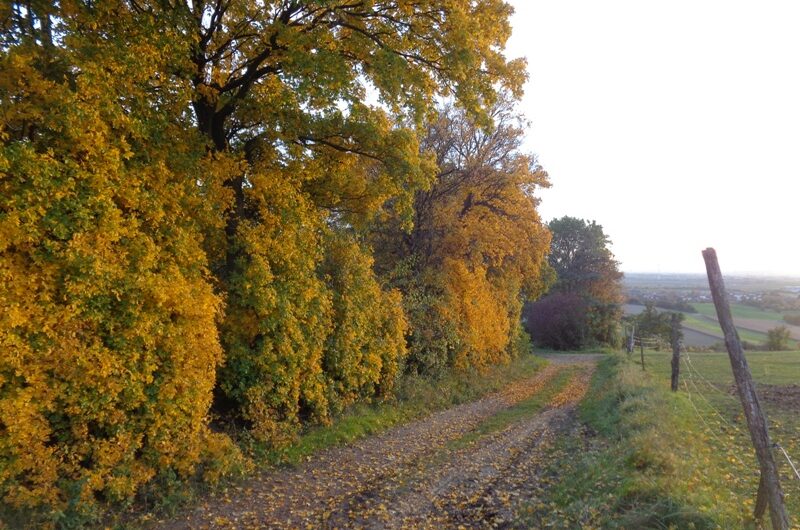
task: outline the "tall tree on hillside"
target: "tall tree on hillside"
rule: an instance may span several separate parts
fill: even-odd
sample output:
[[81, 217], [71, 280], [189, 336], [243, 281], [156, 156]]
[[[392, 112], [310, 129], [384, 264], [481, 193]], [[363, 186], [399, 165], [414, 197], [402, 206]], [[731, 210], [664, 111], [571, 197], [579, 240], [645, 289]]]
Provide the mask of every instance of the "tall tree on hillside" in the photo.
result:
[[[354, 400], [388, 391], [406, 353], [406, 321], [398, 294], [377, 279], [365, 232], [377, 218], [390, 217], [409, 229], [416, 192], [432, 185], [436, 160], [420, 145], [422, 124], [435, 115], [435, 102], [448, 96], [484, 127], [500, 90], [520, 96], [525, 63], [504, 58], [511, 7], [501, 0], [319, 1], [270, 0], [106, 1], [65, 0], [0, 2], [0, 282], [0, 488], [4, 501], [19, 507], [46, 507], [53, 518], [94, 498], [126, 499], [157, 474], [191, 474], [202, 455], [225, 445], [208, 429], [207, 414], [214, 387], [220, 411], [244, 421], [256, 436], [275, 442], [291, 438], [302, 418], [322, 419]], [[495, 261], [464, 273], [488, 278]], [[382, 106], [365, 104], [367, 94], [376, 95]], [[486, 300], [486, 288], [472, 297]]]
[[510, 101], [504, 100], [491, 109], [490, 116], [496, 125], [490, 129], [483, 128], [466, 112], [446, 105], [429, 128], [423, 145], [435, 152], [439, 173], [430, 189], [418, 190], [414, 197], [414, 224], [410, 233], [404, 232], [400, 219], [376, 225], [373, 242], [378, 250], [378, 269], [400, 277], [399, 285], [407, 295], [406, 305], [412, 324], [410, 364], [421, 371], [433, 371], [444, 365], [480, 367], [505, 360], [512, 354], [512, 346], [522, 331], [518, 323], [523, 299], [538, 297], [545, 288], [547, 277], [543, 272], [550, 237], [537, 212], [536, 188], [549, 185], [546, 173], [532, 156], [521, 151], [524, 128]]
[[553, 220], [548, 225], [553, 235], [548, 261], [557, 274], [556, 291], [588, 295], [599, 300], [613, 302], [619, 299], [619, 285], [622, 275], [618, 270], [618, 265], [609, 248], [610, 240], [603, 230], [602, 226], [593, 221], [589, 222], [581, 219], [566, 216]]
[[[365, 261], [370, 251], [359, 244], [359, 231], [387, 204], [409, 225], [414, 191], [428, 186], [436, 167], [419, 145], [417, 129], [432, 113], [437, 96], [452, 96], [485, 124], [489, 122], [485, 109], [495, 101], [498, 86], [519, 95], [524, 75], [524, 63], [505, 59], [501, 51], [510, 33], [510, 7], [501, 0], [393, 2], [206, 1], [168, 3], [133, 0], [108, 13], [108, 25], [129, 19], [132, 27], [173, 35], [184, 54], [163, 80], [188, 94], [192, 114], [183, 118], [195, 128], [208, 153], [208, 171], [199, 178], [216, 201], [206, 241], [210, 263], [228, 303], [220, 335], [227, 357], [220, 375], [220, 393], [264, 438], [279, 439], [290, 433], [300, 416], [324, 418], [328, 405], [325, 366], [338, 366], [339, 360], [325, 359], [328, 334], [349, 324], [338, 319], [346, 314], [333, 307], [338, 301], [318, 273], [326, 259], [328, 232], [341, 232], [356, 243]], [[397, 317], [389, 302], [377, 302], [373, 310]], [[385, 108], [364, 104], [369, 89], [377, 95]]]
[[769, 351], [781, 351], [790, 349], [791, 331], [785, 326], [778, 326], [769, 330], [768, 329], [766, 346]]
[[223, 359], [217, 325], [224, 299], [214, 291], [204, 252], [196, 180], [204, 153], [182, 126], [167, 119], [187, 106], [180, 92], [156, 90], [152, 76], [172, 61], [170, 36], [143, 32], [94, 34], [90, 29], [107, 5], [41, 2], [0, 4], [0, 307], [0, 493], [0, 512], [26, 508], [38, 514], [29, 527], [53, 527], [85, 510], [90, 513], [94, 499], [122, 500], [133, 496], [143, 483], [164, 472], [190, 474], [200, 459], [216, 460], [223, 471], [222, 450], [231, 444], [224, 435], [210, 432], [208, 418], [217, 368]]
[[[551, 248], [548, 261], [558, 277], [551, 292], [578, 296], [583, 299], [587, 342], [611, 344], [617, 340], [617, 328], [621, 313], [622, 298], [620, 281], [623, 276], [609, 248], [610, 240], [599, 224], [566, 216], [552, 221], [548, 225], [552, 234]], [[535, 304], [528, 308], [528, 315], [538, 310]], [[529, 318], [529, 322], [542, 320]], [[532, 330], [533, 335], [537, 334], [536, 330]]]
[[642, 337], [657, 337], [663, 340], [664, 343], [670, 343], [672, 330], [672, 314], [678, 314], [681, 321], [683, 320], [683, 314], [664, 311], [659, 311], [652, 302], [647, 302], [643, 311], [629, 320], [635, 324], [637, 334]]

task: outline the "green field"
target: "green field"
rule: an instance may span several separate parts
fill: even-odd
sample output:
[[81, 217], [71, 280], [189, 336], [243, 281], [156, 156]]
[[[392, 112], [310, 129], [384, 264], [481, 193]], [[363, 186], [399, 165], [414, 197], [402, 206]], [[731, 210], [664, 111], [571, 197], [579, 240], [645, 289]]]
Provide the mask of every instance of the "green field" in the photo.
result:
[[[739, 335], [742, 340], [757, 344], [765, 344], [767, 339], [766, 329], [770, 329], [786, 324], [781, 313], [740, 304], [731, 304], [731, 311], [734, 319], [741, 319], [736, 322]], [[697, 310], [698, 314], [685, 314], [684, 326], [693, 329], [722, 337], [721, 329], [716, 321], [716, 311], [712, 303], [695, 303], [691, 305]], [[795, 341], [790, 341], [790, 347], [797, 348], [799, 344]], [[750, 320], [749, 324], [746, 320]]]
[[[720, 338], [721, 342], [723, 337], [722, 331], [718, 323], [702, 316], [689, 313], [684, 313], [685, 317], [683, 324], [684, 327], [712, 334]], [[767, 334], [744, 329], [740, 327], [737, 330], [741, 339], [753, 343], [762, 344], [766, 342], [767, 338]]]
[[[792, 351], [788, 352], [747, 352], [746, 356], [755, 382], [777, 385], [800, 385], [800, 351]], [[690, 359], [697, 371], [716, 385], [733, 385], [733, 380], [728, 353], [692, 353]], [[656, 361], [653, 369], [659, 373], [669, 373], [670, 356], [662, 353], [646, 353], [646, 361], [652, 357]]]
[[[718, 338], [721, 344], [724, 340], [722, 331], [716, 319], [716, 313], [712, 303], [697, 303], [692, 305], [697, 309], [699, 313], [682, 313], [684, 316], [683, 327], [711, 335]], [[770, 321], [777, 317], [775, 323], [776, 327], [782, 324], [782, 316], [777, 313], [761, 310], [747, 306], [734, 304], [731, 307], [734, 318], [751, 319]], [[737, 330], [742, 340], [758, 345], [765, 344], [767, 340], [767, 333], [744, 328], [737, 324]], [[637, 314], [644, 306], [630, 304], [625, 306], [627, 314]], [[705, 344], [694, 344], [687, 339], [687, 346], [704, 346]], [[797, 347], [796, 342], [790, 341], [790, 347]], [[659, 307], [660, 312], [668, 311]]]
[[[756, 463], [740, 402], [736, 393], [728, 353], [693, 353], [681, 365], [681, 378], [680, 392], [689, 398], [702, 422], [704, 435], [718, 455], [726, 455], [720, 462], [726, 467], [725, 472], [733, 477], [749, 477], [742, 480], [732, 480], [732, 488], [739, 493], [741, 502], [746, 503], [754, 499], [757, 480], [753, 473]], [[800, 416], [797, 412], [800, 401], [800, 351], [786, 352], [748, 352], [746, 356], [754, 379], [757, 383], [761, 404], [768, 418], [772, 440], [785, 448], [796, 464], [800, 466]], [[800, 481], [793, 474], [782, 453], [777, 450], [775, 454], [782, 475], [789, 511], [796, 518], [800, 511]], [[646, 367], [664, 387], [668, 387], [670, 374], [670, 356], [663, 353], [645, 353]]]
[[[765, 310], [758, 308], [741, 304], [733, 304], [731, 306], [732, 317], [737, 318], [783, 321], [783, 314], [769, 310]], [[701, 314], [716, 319], [716, 311], [713, 303], [693, 303], [692, 306]]]

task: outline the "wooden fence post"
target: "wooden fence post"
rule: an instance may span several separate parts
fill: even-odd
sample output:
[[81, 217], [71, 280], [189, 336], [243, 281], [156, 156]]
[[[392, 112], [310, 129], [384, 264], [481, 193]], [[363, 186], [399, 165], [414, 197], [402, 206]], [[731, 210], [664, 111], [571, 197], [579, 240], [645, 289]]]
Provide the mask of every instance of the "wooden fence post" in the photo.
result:
[[678, 390], [680, 363], [680, 317], [677, 313], [673, 313], [671, 317], [671, 342], [673, 353], [671, 364], [672, 371], [671, 374], [671, 390], [674, 392]]
[[631, 332], [629, 337], [627, 349], [628, 350], [627, 352], [629, 355], [633, 353], [635, 345], [634, 343], [635, 339], [636, 325], [632, 324]]
[[754, 512], [754, 519], [758, 521], [762, 520], [766, 510], [768, 504], [767, 499], [766, 485], [765, 483], [764, 476], [763, 473], [760, 477], [759, 484]]
[[765, 497], [769, 505], [771, 522], [774, 530], [789, 530], [789, 521], [784, 502], [784, 496], [781, 488], [776, 464], [772, 452], [772, 445], [770, 441], [767, 422], [760, 405], [748, 365], [733, 320], [715, 250], [709, 247], [703, 252], [709, 283], [719, 322], [722, 328], [738, 392], [744, 411], [751, 437], [759, 463], [763, 488], [759, 486], [759, 497], [755, 504], [763, 506]]
[[644, 345], [643, 336], [642, 338], [640, 335], [640, 347], [641, 363], [642, 369], [644, 372], [645, 368], [644, 347]]

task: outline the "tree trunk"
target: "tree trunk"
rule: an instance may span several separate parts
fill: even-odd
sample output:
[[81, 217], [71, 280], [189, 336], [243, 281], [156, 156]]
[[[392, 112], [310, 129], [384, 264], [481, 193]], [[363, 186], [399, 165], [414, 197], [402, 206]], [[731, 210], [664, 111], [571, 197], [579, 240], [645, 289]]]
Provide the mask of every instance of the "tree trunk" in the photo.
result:
[[[225, 213], [226, 217], [225, 233], [226, 237], [226, 252], [224, 264], [219, 271], [222, 280], [227, 281], [234, 273], [238, 256], [236, 241], [239, 223], [245, 217], [245, 196], [244, 192], [245, 174], [239, 174], [224, 180], [224, 186], [232, 191], [234, 201], [232, 207]], [[229, 147], [225, 126], [229, 111], [217, 111], [215, 103], [205, 100], [197, 100], [192, 103], [200, 132], [209, 139], [210, 143], [209, 149], [210, 153], [223, 153], [228, 151]]]

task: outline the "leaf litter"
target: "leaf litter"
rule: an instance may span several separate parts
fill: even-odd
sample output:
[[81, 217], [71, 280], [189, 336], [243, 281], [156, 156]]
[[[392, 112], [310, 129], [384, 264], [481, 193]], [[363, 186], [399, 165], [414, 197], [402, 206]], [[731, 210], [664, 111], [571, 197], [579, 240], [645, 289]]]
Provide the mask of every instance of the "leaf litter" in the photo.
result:
[[[200, 505], [171, 520], [155, 523], [154, 527], [167, 529], [198, 528], [511, 528], [517, 508], [541, 488], [537, 473], [555, 438], [575, 422], [574, 407], [585, 395], [595, 364], [564, 358], [555, 361], [530, 378], [513, 383], [499, 392], [474, 402], [457, 406], [349, 445], [324, 450], [299, 466], [267, 471], [234, 488], [208, 498]], [[482, 434], [466, 444], [453, 448], [448, 444], [475, 433], [482, 424], [496, 415], [539, 394], [566, 370], [571, 370], [566, 383], [554, 391], [541, 412], [529, 414], [497, 431]]]

